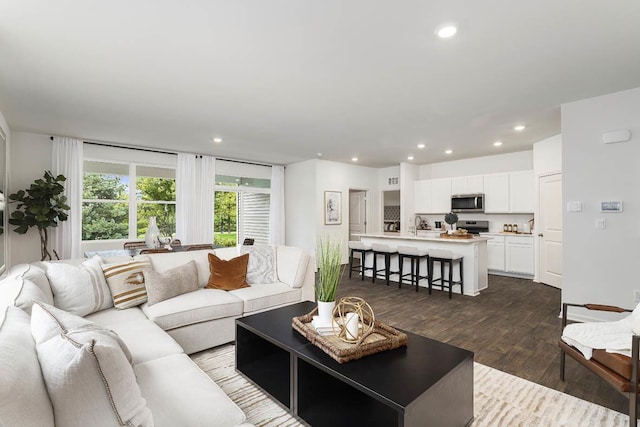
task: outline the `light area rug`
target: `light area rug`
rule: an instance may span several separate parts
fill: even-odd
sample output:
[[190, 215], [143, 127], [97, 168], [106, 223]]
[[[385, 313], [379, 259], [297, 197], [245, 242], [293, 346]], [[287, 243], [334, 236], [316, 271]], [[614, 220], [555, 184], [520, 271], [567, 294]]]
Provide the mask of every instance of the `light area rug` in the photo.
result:
[[[629, 421], [628, 416], [609, 409], [480, 364], [474, 363], [474, 418], [473, 427], [525, 426], [530, 427], [569, 426], [582, 427], [589, 426], [608, 427], [627, 426]], [[202, 368], [245, 413], [248, 422], [256, 426], [283, 427], [303, 426], [261, 391], [235, 371], [235, 345], [225, 345], [190, 356]]]

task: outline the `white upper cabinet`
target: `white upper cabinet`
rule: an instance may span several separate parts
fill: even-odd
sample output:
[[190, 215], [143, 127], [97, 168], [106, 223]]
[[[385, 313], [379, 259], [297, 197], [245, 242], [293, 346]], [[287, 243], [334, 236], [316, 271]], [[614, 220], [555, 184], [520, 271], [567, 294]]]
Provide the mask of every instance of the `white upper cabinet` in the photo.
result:
[[509, 196], [510, 212], [517, 213], [532, 213], [534, 210], [534, 178], [532, 169], [527, 171], [519, 171], [509, 173]]
[[484, 175], [475, 175], [473, 176], [467, 176], [455, 177], [451, 178], [451, 194], [453, 195], [476, 194], [480, 194], [484, 192]]
[[486, 213], [504, 213], [510, 211], [509, 198], [509, 173], [500, 173], [496, 174], [484, 175], [485, 212]]
[[421, 180], [414, 182], [414, 209], [415, 213], [431, 213], [432, 187], [432, 180]]
[[447, 213], [451, 211], [452, 180], [451, 178], [443, 178], [431, 180], [432, 188], [431, 213]]

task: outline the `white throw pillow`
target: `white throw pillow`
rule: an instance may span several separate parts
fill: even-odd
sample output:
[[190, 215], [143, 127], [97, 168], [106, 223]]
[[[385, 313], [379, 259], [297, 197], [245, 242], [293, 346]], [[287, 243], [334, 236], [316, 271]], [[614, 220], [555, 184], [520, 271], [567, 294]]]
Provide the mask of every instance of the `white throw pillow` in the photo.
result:
[[94, 323], [46, 304], [35, 303], [32, 310], [31, 330], [36, 343], [37, 353], [47, 390], [53, 406], [56, 427], [81, 427], [153, 426], [152, 415], [141, 395], [131, 363], [131, 358], [125, 345], [114, 332], [106, 330]]
[[147, 293], [144, 280], [143, 270], [152, 268], [148, 258], [139, 257], [139, 259], [123, 263], [109, 264], [102, 264], [104, 275], [113, 297], [113, 302], [116, 309], [125, 309], [139, 305], [147, 301]]
[[60, 262], [44, 262], [45, 271], [53, 291], [54, 305], [63, 310], [82, 316], [108, 308], [113, 307], [113, 300], [102, 270], [100, 257], [96, 256], [76, 266]]
[[42, 375], [33, 338], [31, 332], [29, 315], [17, 307], [9, 306], [0, 311], [0, 426], [49, 427], [54, 427], [54, 419], [53, 410]]
[[239, 253], [243, 254], [248, 253], [249, 257], [246, 280], [249, 285], [256, 284], [262, 284], [273, 283], [277, 280], [275, 276], [275, 255], [273, 247], [268, 245], [254, 245], [249, 246], [242, 246]]
[[33, 301], [37, 301], [52, 304], [53, 303], [36, 284], [29, 280], [16, 277], [10, 277], [0, 281], [0, 309], [9, 306], [15, 306], [25, 311], [30, 315]]

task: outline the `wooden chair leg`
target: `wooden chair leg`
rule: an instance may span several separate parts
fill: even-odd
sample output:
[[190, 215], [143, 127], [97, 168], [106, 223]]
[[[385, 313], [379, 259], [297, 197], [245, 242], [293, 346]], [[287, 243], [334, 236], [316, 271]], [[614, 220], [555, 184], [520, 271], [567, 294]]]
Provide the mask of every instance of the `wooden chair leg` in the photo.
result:
[[361, 281], [364, 281], [365, 273], [366, 251], [362, 251], [361, 254]]
[[[416, 261], [417, 265], [416, 264], [415, 283], [415, 289], [418, 293], [418, 289], [420, 277], [420, 259], [419, 257]], [[414, 259], [412, 259], [412, 285], [413, 283], [413, 277]]]
[[378, 272], [377, 271], [377, 253], [374, 252], [373, 255], [373, 270], [372, 279], [372, 283], [375, 283], [376, 276]]
[[460, 277], [461, 295], [465, 294], [464, 293], [464, 288], [463, 269], [463, 258], [461, 258], [460, 261], [460, 269], [459, 274], [460, 272]]
[[404, 256], [401, 254], [400, 254], [398, 259], [399, 267], [399, 275], [398, 288], [400, 289], [402, 285], [403, 277], [403, 268]]
[[352, 249], [350, 252], [349, 263], [349, 279], [353, 278], [352, 277], [353, 263], [353, 258], [354, 254]]
[[386, 285], [389, 286], [390, 274], [390, 256], [389, 254], [385, 254], [385, 271]]
[[564, 351], [562, 350], [560, 350], [561, 355], [560, 368], [560, 377], [561, 381], [565, 382], [565, 369], [566, 355]]
[[452, 297], [453, 277], [453, 261], [451, 261], [447, 264], [449, 264], [449, 290], [448, 288], [449, 294], [449, 299], [453, 298]]
[[[430, 273], [429, 275], [428, 282], [428, 294], [431, 295], [432, 293], [432, 284], [433, 274]], [[434, 263], [433, 259], [431, 257], [428, 261], [428, 269], [431, 273], [433, 271]]]

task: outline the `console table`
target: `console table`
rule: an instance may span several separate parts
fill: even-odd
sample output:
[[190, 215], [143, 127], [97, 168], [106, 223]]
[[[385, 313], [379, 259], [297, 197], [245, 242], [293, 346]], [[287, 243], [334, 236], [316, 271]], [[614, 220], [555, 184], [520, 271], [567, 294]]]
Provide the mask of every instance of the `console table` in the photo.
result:
[[291, 318], [308, 313], [316, 306], [312, 302], [303, 302], [241, 318], [236, 320], [236, 370], [268, 394], [295, 417], [313, 427], [349, 425], [415, 427], [420, 426], [466, 426], [473, 420], [473, 353], [469, 351], [414, 334], [408, 333], [408, 346], [383, 352], [340, 365], [291, 327]]

